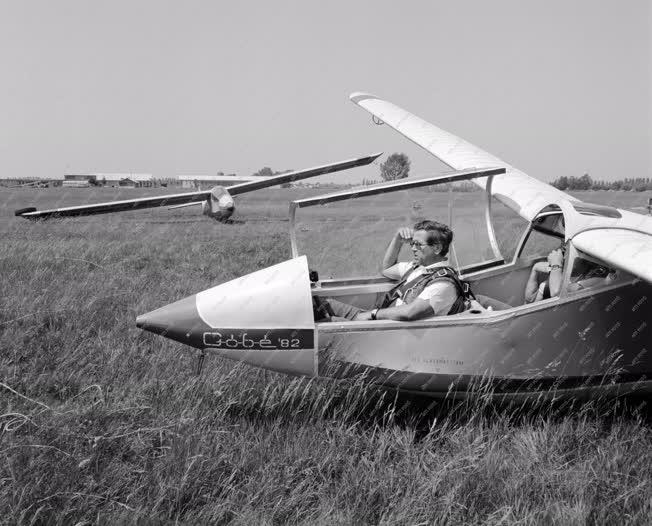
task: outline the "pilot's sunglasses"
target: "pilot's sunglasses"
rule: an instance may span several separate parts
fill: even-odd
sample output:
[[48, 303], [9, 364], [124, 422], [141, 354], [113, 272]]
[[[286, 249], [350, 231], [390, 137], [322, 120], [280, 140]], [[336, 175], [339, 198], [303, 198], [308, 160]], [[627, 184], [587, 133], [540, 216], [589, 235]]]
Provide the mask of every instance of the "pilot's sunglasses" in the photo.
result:
[[409, 245], [413, 248], [418, 248], [416, 249], [422, 250], [426, 247], [429, 246], [433, 246], [427, 243], [424, 243], [413, 240], [412, 239], [409, 243]]

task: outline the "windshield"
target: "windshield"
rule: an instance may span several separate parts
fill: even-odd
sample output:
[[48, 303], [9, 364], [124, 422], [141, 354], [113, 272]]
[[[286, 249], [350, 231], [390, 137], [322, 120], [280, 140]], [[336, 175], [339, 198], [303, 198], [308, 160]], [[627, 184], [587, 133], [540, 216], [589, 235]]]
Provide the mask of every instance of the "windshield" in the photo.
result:
[[[449, 193], [447, 188], [438, 184], [421, 187], [307, 206], [296, 211], [295, 229], [298, 253], [307, 255], [310, 267], [318, 271], [321, 279], [366, 277], [379, 275], [384, 254], [391, 239], [400, 227], [412, 227], [416, 223], [425, 219], [437, 221], [451, 226], [454, 238], [448, 261], [452, 267], [463, 267], [495, 258], [489, 239], [485, 222], [485, 193], [467, 185], [465, 189], [452, 192], [453, 216], [449, 217]], [[415, 257], [406, 242], [399, 253], [398, 261], [411, 262]]]

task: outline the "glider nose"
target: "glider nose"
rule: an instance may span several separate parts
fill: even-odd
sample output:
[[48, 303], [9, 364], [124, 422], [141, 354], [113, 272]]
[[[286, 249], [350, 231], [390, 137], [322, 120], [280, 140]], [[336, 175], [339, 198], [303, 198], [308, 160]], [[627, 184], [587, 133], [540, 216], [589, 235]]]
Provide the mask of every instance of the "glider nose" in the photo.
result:
[[138, 327], [199, 349], [210, 350], [228, 358], [241, 361], [263, 368], [292, 374], [312, 376], [316, 374], [315, 330], [307, 258], [303, 256], [250, 274], [204, 291], [138, 317], [136, 321]]
[[211, 329], [199, 316], [196, 306], [196, 294], [173, 303], [137, 317], [136, 326], [142, 329], [200, 349], [204, 347], [202, 335], [205, 330]]

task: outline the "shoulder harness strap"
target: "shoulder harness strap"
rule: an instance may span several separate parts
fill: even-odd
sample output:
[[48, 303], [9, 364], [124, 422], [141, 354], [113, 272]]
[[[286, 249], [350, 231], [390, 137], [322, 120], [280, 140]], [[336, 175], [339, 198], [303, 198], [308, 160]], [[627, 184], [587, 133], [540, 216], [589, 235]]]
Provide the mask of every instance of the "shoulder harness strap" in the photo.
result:
[[390, 305], [398, 298], [403, 298], [406, 303], [419, 294], [429, 285], [434, 282], [440, 280], [445, 280], [452, 281], [457, 290], [458, 296], [458, 300], [451, 311], [461, 312], [466, 301], [471, 298], [476, 299], [468, 283], [459, 279], [457, 272], [452, 267], [440, 267], [430, 270], [426, 270], [416, 278], [408, 283], [406, 279], [410, 271], [406, 273], [406, 278], [401, 281], [387, 294], [384, 297], [379, 308], [384, 308]]

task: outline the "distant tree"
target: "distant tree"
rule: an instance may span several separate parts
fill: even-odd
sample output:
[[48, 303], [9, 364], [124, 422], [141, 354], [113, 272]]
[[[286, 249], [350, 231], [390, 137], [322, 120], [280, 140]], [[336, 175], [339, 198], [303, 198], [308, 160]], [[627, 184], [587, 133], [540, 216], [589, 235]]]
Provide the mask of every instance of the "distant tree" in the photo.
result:
[[[294, 171], [290, 169], [280, 171], [275, 171], [270, 168], [266, 166], [262, 168], [258, 171], [251, 175], [253, 176], [270, 177], [287, 173]], [[291, 187], [291, 183], [287, 182], [289, 183], [284, 183], [279, 186], [282, 188], [287, 188]]]
[[558, 189], [563, 191], [569, 188], [569, 181], [567, 176], [561, 176], [554, 181], [552, 182], [552, 186]]
[[602, 190], [606, 189], [606, 187], [603, 181], [593, 181], [592, 185], [591, 190]]
[[622, 189], [622, 184], [624, 183], [620, 180], [615, 180], [617, 181], [612, 181], [610, 185], [610, 189], [615, 190], [617, 191]]
[[410, 166], [409, 158], [403, 153], [394, 153], [388, 157], [386, 161], [380, 165], [380, 174], [383, 180], [387, 181], [391, 181], [408, 177]]
[[581, 190], [589, 190], [593, 187], [593, 182], [589, 174], [585, 173], [582, 177], [580, 177], [577, 184], [578, 188], [576, 189]]
[[269, 177], [273, 175], [274, 175], [274, 173], [271, 168], [266, 166], [262, 168], [258, 171], [251, 175], [253, 175], [254, 176]]

